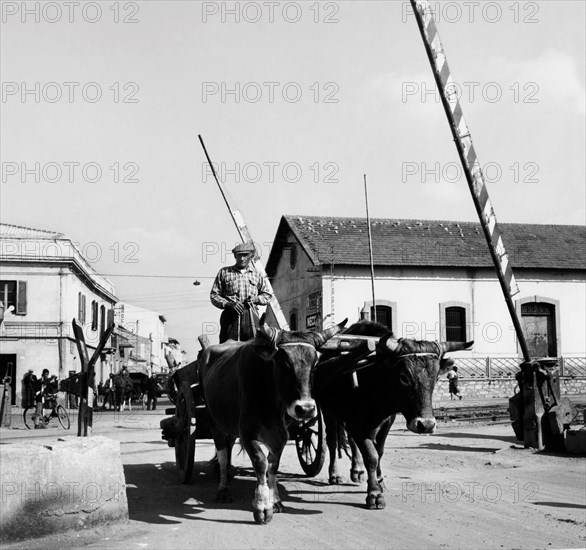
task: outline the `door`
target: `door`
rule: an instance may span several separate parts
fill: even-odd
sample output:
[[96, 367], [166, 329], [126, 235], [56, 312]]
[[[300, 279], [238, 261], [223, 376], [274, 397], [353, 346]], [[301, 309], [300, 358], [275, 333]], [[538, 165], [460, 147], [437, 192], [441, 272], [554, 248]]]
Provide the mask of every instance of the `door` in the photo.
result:
[[16, 405], [16, 385], [21, 382], [16, 380], [16, 354], [0, 354], [0, 381], [4, 381], [5, 377], [10, 377], [11, 395], [11, 405]]
[[557, 357], [557, 348], [555, 324], [555, 306], [551, 304], [538, 302], [534, 302], [521, 305], [523, 330], [525, 335], [530, 355], [534, 358], [539, 357]]

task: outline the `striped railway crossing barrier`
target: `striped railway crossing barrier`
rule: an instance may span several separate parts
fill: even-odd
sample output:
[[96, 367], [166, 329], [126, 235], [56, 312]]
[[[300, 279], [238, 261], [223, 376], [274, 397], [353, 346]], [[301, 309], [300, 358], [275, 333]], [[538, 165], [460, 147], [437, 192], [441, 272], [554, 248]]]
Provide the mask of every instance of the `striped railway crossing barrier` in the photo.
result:
[[532, 360], [513, 299], [519, 291], [504, 244], [470, 132], [464, 117], [457, 91], [437, 28], [430, 2], [426, 0], [410, 0], [415, 17], [462, 166], [496, 271], [499, 282], [509, 311], [524, 360], [516, 377], [521, 391], [511, 399], [511, 418], [516, 435], [524, 441], [525, 446], [540, 449], [559, 450], [564, 448], [564, 434], [575, 415], [575, 408], [567, 398], [560, 398], [559, 371], [555, 360]]

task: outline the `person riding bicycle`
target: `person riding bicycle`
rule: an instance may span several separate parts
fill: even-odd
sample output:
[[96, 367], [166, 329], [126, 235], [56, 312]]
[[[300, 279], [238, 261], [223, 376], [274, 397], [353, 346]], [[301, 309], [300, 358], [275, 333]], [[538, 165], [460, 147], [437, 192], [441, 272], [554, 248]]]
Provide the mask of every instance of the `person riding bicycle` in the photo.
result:
[[58, 388], [57, 378], [56, 375], [49, 376], [49, 370], [45, 368], [42, 372], [41, 378], [35, 381], [35, 396], [36, 408], [35, 429], [45, 427], [45, 421], [42, 422], [43, 416], [43, 408], [53, 409], [55, 404]]

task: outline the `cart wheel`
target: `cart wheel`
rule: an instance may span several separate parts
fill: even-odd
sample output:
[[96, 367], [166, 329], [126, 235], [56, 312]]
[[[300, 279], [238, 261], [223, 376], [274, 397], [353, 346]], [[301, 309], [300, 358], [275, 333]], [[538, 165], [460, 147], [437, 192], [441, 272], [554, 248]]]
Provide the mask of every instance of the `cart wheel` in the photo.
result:
[[191, 386], [183, 382], [176, 397], [176, 404], [177, 430], [178, 434], [175, 440], [175, 448], [176, 464], [179, 482], [185, 484], [190, 482], [193, 468], [196, 438], [196, 428], [195, 405], [192, 394]]
[[325, 461], [325, 438], [323, 417], [321, 411], [318, 406], [317, 416], [313, 419], [304, 423], [301, 421], [295, 431], [295, 443], [298, 457], [301, 467], [307, 476], [312, 477], [318, 475], [322, 468]]

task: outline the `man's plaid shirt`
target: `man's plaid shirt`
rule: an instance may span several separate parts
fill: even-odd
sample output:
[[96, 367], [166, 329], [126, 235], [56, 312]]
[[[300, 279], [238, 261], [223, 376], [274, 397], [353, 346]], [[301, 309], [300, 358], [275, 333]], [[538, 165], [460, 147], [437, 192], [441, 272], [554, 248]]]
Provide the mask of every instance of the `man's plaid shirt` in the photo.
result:
[[218, 273], [213, 284], [210, 294], [210, 298], [213, 305], [223, 310], [227, 302], [232, 301], [244, 302], [249, 297], [254, 304], [264, 305], [268, 304], [273, 294], [271, 286], [267, 278], [259, 273], [251, 264], [247, 268], [240, 270], [234, 266], [224, 267]]

